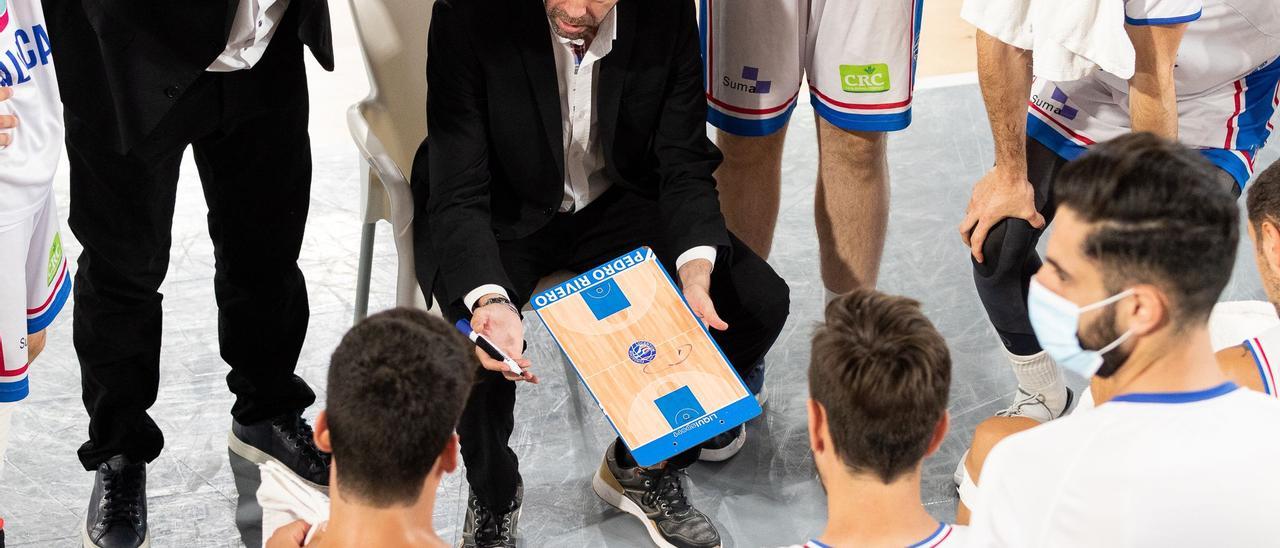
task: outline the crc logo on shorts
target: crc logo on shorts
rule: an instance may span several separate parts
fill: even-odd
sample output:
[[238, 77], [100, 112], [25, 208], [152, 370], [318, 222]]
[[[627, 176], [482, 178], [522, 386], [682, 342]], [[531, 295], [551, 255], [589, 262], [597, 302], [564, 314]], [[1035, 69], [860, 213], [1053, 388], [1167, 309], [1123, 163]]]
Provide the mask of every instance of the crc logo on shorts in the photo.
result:
[[55, 277], [59, 274], [63, 259], [63, 249], [60, 240], [60, 233], [56, 233], [51, 245], [48, 259], [47, 280], [46, 285], [51, 285], [54, 281]]
[[730, 89], [755, 94], [768, 94], [771, 88], [771, 80], [760, 80], [759, 67], [743, 66], [741, 73], [741, 80], [736, 80], [732, 79], [728, 76], [724, 76], [722, 80], [722, 85]]
[[1067, 94], [1055, 85], [1049, 101], [1042, 98], [1037, 94], [1032, 95], [1032, 103], [1044, 110], [1060, 116], [1069, 120], [1074, 120], [1078, 114], [1077, 109], [1067, 105], [1069, 98]]
[[868, 93], [889, 91], [890, 87], [889, 67], [885, 62], [865, 65], [839, 65], [842, 89], [846, 92], [857, 93]]
[[655, 360], [657, 353], [656, 346], [650, 342], [641, 340], [635, 342], [629, 347], [628, 354], [630, 360], [637, 364], [643, 365]]

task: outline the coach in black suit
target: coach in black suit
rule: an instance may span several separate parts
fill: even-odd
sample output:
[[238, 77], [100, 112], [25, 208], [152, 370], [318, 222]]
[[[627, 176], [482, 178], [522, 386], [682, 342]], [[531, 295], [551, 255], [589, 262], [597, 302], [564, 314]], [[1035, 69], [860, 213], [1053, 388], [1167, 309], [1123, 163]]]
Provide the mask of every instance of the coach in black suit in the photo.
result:
[[[745, 379], [777, 338], [788, 312], [788, 288], [769, 266], [726, 230], [712, 176], [722, 157], [706, 136], [704, 86], [693, 2], [681, 0], [441, 0], [435, 6], [428, 45], [428, 136], [415, 160], [414, 187], [419, 205], [416, 237], [420, 279], [453, 318], [471, 316], [472, 325], [517, 358], [522, 353], [523, 332], [518, 312], [541, 277], [559, 270], [583, 271], [644, 244], [652, 247], [669, 271], [676, 272], [686, 298]], [[507, 443], [513, 428], [515, 381], [537, 380], [530, 370], [521, 378], [482, 354], [485, 373], [473, 391], [459, 428], [472, 494], [464, 536], [464, 545], [506, 545], [514, 535], [521, 495], [517, 460]], [[615, 442], [596, 481], [604, 499], [640, 515], [655, 538], [681, 546], [715, 546], [720, 542], [712, 523], [686, 503], [677, 471], [699, 458], [695, 449], [651, 470], [638, 468], [623, 446]], [[715, 448], [740, 447], [741, 431], [734, 431]]]
[[307, 90], [302, 48], [305, 43], [320, 63], [331, 71], [333, 59], [327, 6], [324, 0], [46, 0], [44, 4], [64, 104], [71, 189], [69, 224], [83, 247], [75, 280], [74, 341], [82, 371], [84, 404], [90, 416], [89, 439], [78, 452], [85, 469], [97, 471], [84, 531], [86, 546], [137, 546], [148, 541], [145, 494], [145, 465], [160, 453], [164, 436], [146, 412], [157, 397], [161, 339], [161, 296], [158, 289], [167, 272], [178, 169], [185, 148], [193, 146], [209, 211], [207, 221], [214, 248], [221, 357], [232, 367], [226, 382], [235, 396], [230, 449], [255, 461], [278, 460], [312, 483], [328, 484], [327, 457], [316, 451], [300, 412], [314, 401], [313, 391], [293, 373], [310, 317], [305, 284], [297, 263], [308, 207], [311, 175]]

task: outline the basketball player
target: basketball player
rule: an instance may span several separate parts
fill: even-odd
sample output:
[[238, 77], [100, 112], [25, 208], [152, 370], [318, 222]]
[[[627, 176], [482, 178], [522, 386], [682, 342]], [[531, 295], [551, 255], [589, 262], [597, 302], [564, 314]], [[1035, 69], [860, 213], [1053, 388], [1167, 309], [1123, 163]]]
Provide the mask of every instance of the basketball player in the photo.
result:
[[726, 157], [716, 175], [728, 227], [761, 256], [768, 258], [779, 212], [782, 154], [787, 125], [798, 100], [802, 81], [807, 81], [817, 126], [819, 165], [815, 204], [822, 281], [829, 298], [860, 285], [876, 286], [888, 218], [889, 178], [886, 157], [886, 133], [909, 126], [922, 3], [918, 0], [847, 1], [829, 0], [700, 0], [708, 121], [717, 128], [715, 141]]
[[[716, 193], [714, 172], [722, 157], [706, 135], [706, 109], [694, 5], [688, 0], [556, 0], [505, 3], [499, 10], [483, 0], [436, 2], [428, 40], [428, 137], [418, 151], [413, 172], [418, 217], [415, 252], [419, 285], [430, 290], [450, 320], [470, 317], [473, 328], [526, 367], [536, 367], [523, 358], [524, 332], [519, 311], [541, 278], [562, 270], [583, 272], [641, 246], [649, 246], [679, 285], [685, 299], [743, 378], [763, 358], [786, 323], [790, 290], [769, 265], [726, 229]], [[513, 546], [515, 542], [524, 489], [517, 456], [508, 445], [514, 426], [515, 383], [536, 380], [530, 369], [514, 375], [500, 362], [480, 354], [481, 370], [458, 427], [471, 495], [462, 536], [464, 546]], [[686, 548], [719, 546], [720, 537], [713, 522], [684, 495], [683, 470], [700, 458], [700, 450], [690, 450], [654, 467], [640, 467], [623, 444], [616, 441], [607, 448], [592, 485], [603, 500], [640, 520], [656, 545]], [[739, 427], [702, 445], [725, 456], [738, 452], [746, 435]]]
[[330, 482], [330, 509], [327, 522], [309, 524], [300, 520], [277, 530], [267, 543], [268, 548], [310, 546], [444, 547], [448, 544], [436, 535], [432, 521], [436, 491], [444, 476], [458, 467], [458, 438], [454, 431], [477, 367], [472, 347], [450, 324], [425, 312], [401, 308], [374, 314], [350, 330], [333, 354], [328, 375], [327, 407], [317, 418], [314, 435], [317, 446], [333, 455]]
[[1055, 178], [1064, 163], [1083, 154], [1090, 146], [1132, 131], [1148, 131], [1195, 147], [1235, 184], [1231, 186], [1237, 194], [1251, 175], [1253, 158], [1271, 133], [1269, 120], [1275, 107], [1280, 67], [1280, 9], [1274, 0], [1125, 0], [1126, 26], [1136, 53], [1135, 74], [1128, 82], [1102, 71], [1073, 82], [1031, 81], [1030, 52], [1007, 45], [984, 33], [978, 33], [979, 75], [996, 150], [995, 166], [976, 184], [959, 232], [972, 254], [976, 288], [1006, 351], [1019, 384], [1013, 404], [1000, 415], [1025, 417], [1041, 422], [1057, 418], [1070, 408], [1072, 397], [1053, 358], [1045, 352], [1032, 331], [1026, 307], [1030, 277], [1042, 266], [1035, 245], [1057, 209]]
[[945, 341], [912, 299], [881, 294], [871, 289], [858, 289], [827, 304], [826, 322], [813, 336], [809, 375], [810, 397], [808, 402], [809, 436], [815, 463], [827, 495], [829, 519], [824, 532], [805, 546], [812, 548], [835, 546], [961, 546], [966, 528], [939, 523], [926, 512], [919, 497], [922, 460], [940, 447], [948, 428], [947, 402], [951, 375], [951, 359]]
[[0, 50], [0, 80], [0, 270], [0, 472], [3, 468], [12, 417], [17, 403], [29, 396], [28, 368], [45, 346], [46, 330], [63, 308], [72, 287], [61, 241], [52, 181], [61, 155], [63, 133], [62, 110], [54, 69], [49, 37], [40, 0], [0, 0]]
[[1232, 383], [1216, 364], [1209, 340], [1206, 319], [1231, 274], [1238, 237], [1236, 204], [1204, 156], [1148, 133], [1126, 135], [1100, 145], [1063, 168], [1054, 189], [1061, 208], [1058, 228], [1050, 235], [1044, 266], [1032, 281], [1028, 306], [1037, 338], [1059, 363], [1090, 379], [1105, 405], [1010, 436], [992, 449], [984, 465], [969, 540], [977, 546], [1264, 545], [1274, 539], [1269, 510], [1280, 504], [1280, 475], [1254, 472], [1256, 463], [1280, 458], [1280, 439], [1253, 433], [1270, 430], [1280, 419], [1280, 403]]
[[[1267, 295], [1273, 306], [1280, 302], [1280, 225], [1280, 162], [1261, 172], [1252, 182], [1248, 193], [1249, 231], [1253, 241], [1260, 275]], [[1273, 327], [1239, 345], [1216, 351], [1217, 362], [1224, 375], [1240, 386], [1278, 398], [1270, 359], [1280, 354], [1280, 327]], [[1030, 429], [1040, 423], [1025, 417], [992, 417], [977, 425], [970, 448], [958, 466], [955, 477], [961, 500], [957, 510], [957, 523], [969, 523], [970, 505], [976, 502], [977, 481], [984, 462], [991, 449], [1000, 441], [1015, 433]], [[1073, 412], [1079, 413], [1102, 403], [1098, 394], [1089, 394]]]

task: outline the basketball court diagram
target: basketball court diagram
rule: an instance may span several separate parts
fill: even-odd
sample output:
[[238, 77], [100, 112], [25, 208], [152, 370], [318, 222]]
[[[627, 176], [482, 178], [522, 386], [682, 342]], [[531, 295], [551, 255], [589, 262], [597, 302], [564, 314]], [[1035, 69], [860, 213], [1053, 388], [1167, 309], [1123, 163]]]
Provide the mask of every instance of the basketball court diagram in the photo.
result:
[[641, 465], [653, 465], [757, 416], [761, 409], [707, 331], [690, 310], [674, 284], [649, 248], [640, 248], [534, 296], [532, 305], [607, 417]]

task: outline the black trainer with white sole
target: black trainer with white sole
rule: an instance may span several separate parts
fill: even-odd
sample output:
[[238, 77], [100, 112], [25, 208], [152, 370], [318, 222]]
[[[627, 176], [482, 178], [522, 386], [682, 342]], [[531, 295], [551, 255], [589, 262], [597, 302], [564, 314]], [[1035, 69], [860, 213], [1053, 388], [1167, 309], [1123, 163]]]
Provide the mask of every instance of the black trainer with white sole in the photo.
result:
[[82, 532], [82, 540], [84, 548], [146, 548], [150, 547], [147, 517], [146, 490], [146, 463], [134, 461], [122, 455], [116, 455], [100, 465], [95, 474], [95, 481], [86, 513], [85, 527]]
[[519, 519], [522, 507], [523, 489], [522, 485], [517, 485], [515, 497], [505, 510], [498, 511], [490, 510], [480, 503], [474, 493], [469, 490], [467, 509], [462, 537], [458, 545], [461, 548], [515, 548], [518, 537], [517, 533]]
[[728, 460], [737, 454], [745, 444], [746, 438], [746, 432], [745, 425], [741, 425], [715, 436], [700, 446], [698, 460], [712, 462], [720, 462]]
[[683, 489], [682, 471], [663, 468], [624, 467], [619, 465], [615, 441], [606, 452], [605, 457], [592, 482], [593, 489], [599, 497], [612, 506], [641, 520], [654, 543], [661, 548], [717, 548], [721, 546], [721, 539], [712, 521], [687, 502]]
[[290, 413], [250, 425], [245, 425], [234, 420], [228, 438], [229, 449], [238, 456], [256, 464], [263, 464], [269, 461], [275, 461], [286, 467], [305, 481], [318, 489], [327, 490], [329, 482], [330, 455], [321, 451], [315, 446], [313, 432], [306, 420], [296, 413]]

